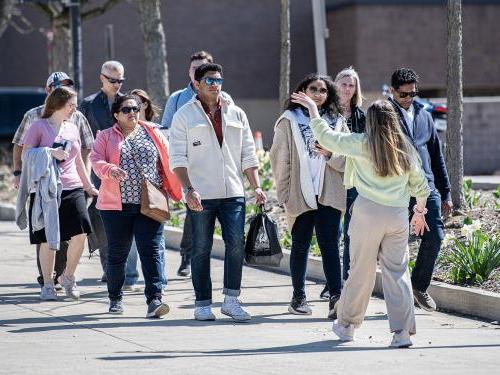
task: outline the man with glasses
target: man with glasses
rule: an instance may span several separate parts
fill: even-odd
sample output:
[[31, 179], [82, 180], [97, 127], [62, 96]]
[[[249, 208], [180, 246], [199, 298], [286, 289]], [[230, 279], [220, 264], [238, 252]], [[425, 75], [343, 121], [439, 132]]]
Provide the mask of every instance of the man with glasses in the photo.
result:
[[[451, 213], [453, 207], [450, 194], [450, 185], [446, 167], [439, 139], [430, 114], [424, 109], [422, 105], [414, 101], [414, 97], [418, 94], [417, 88], [418, 76], [412, 69], [400, 68], [393, 73], [391, 79], [391, 92], [393, 96], [390, 100], [399, 116], [401, 126], [408, 139], [417, 151], [422, 162], [422, 167], [432, 191], [427, 201], [427, 210], [426, 219], [430, 230], [425, 232], [421, 237], [421, 242], [415, 266], [412, 272], [412, 284], [415, 302], [426, 311], [435, 311], [436, 303], [427, 292], [432, 276], [435, 264], [444, 235], [444, 226], [441, 213], [446, 217]], [[410, 208], [416, 204], [413, 198], [410, 202]]]
[[222, 67], [216, 64], [206, 63], [197, 68], [194, 75], [197, 95], [175, 113], [173, 118], [170, 138], [171, 150], [171, 167], [181, 183], [192, 222], [193, 243], [191, 264], [192, 272], [192, 280], [196, 296], [194, 318], [201, 321], [216, 319], [211, 309], [212, 301], [212, 286], [210, 274], [210, 258], [216, 219], [220, 221], [225, 247], [224, 276], [223, 293], [225, 297], [220, 311], [236, 321], [246, 321], [251, 319], [250, 314], [243, 310], [237, 298], [240, 293], [244, 252], [245, 197], [243, 181], [244, 173], [255, 193], [257, 204], [265, 203], [266, 198], [260, 186], [257, 170], [258, 164], [253, 137], [246, 115], [243, 110], [223, 98], [221, 94], [222, 79]]
[[[111, 113], [111, 107], [117, 96], [123, 95], [120, 90], [124, 81], [124, 67], [119, 61], [107, 61], [102, 65], [100, 73], [101, 89], [97, 92], [85, 98], [80, 105], [80, 110], [88, 120], [95, 138], [95, 136], [98, 130], [103, 130], [112, 127], [115, 121]], [[99, 250], [101, 265], [104, 272], [101, 281], [106, 282], [107, 246], [101, 246]], [[100, 220], [92, 220], [93, 228], [96, 233], [104, 233], [104, 229]], [[100, 187], [100, 181], [96, 175], [92, 172], [91, 176], [93, 184], [98, 188]], [[89, 209], [89, 213], [95, 209], [95, 198], [94, 201]], [[134, 278], [136, 282], [139, 274], [135, 270]], [[91, 216], [96, 217], [93, 213]]]
[[[24, 136], [32, 124], [36, 121], [40, 119], [44, 109], [44, 104], [34, 108], [26, 112], [12, 140], [13, 145], [13, 162], [15, 182], [15, 187], [19, 188], [20, 179], [22, 168], [22, 153]], [[81, 143], [81, 152], [82, 158], [89, 171], [90, 167], [88, 156], [92, 148], [94, 138], [90, 127], [84, 115], [80, 111], [75, 111], [70, 121], [75, 124], [79, 130]], [[56, 88], [64, 86], [69, 87], [73, 87], [73, 82], [65, 72], [53, 72], [46, 81], [45, 90], [48, 95]], [[55, 274], [54, 283], [57, 290], [61, 290], [62, 288], [56, 279], [63, 273], [66, 266], [66, 257], [68, 242], [62, 242], [60, 251], [56, 251], [55, 266]], [[40, 246], [36, 245], [37, 255], [37, 264], [39, 272], [38, 282], [42, 288], [43, 285], [43, 278], [40, 263], [38, 257]]]
[[[190, 58], [190, 64], [188, 74], [191, 81], [186, 88], [177, 91], [171, 94], [166, 104], [163, 115], [161, 125], [162, 129], [170, 129], [174, 114], [196, 94], [195, 89], [195, 81], [194, 74], [196, 69], [203, 64], [213, 62], [213, 57], [207, 51], [199, 51], [192, 54]], [[192, 243], [192, 233], [191, 218], [188, 211], [185, 218], [182, 238], [180, 246], [181, 259], [181, 263], [177, 272], [178, 276], [190, 277], [190, 267]], [[232, 97], [222, 90], [221, 94], [225, 100], [233, 102]]]

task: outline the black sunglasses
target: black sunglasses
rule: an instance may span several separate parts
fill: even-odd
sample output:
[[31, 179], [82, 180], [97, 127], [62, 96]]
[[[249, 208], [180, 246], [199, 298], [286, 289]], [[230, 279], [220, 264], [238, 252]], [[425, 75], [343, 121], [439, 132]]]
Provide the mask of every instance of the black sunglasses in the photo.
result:
[[397, 91], [400, 98], [404, 98], [408, 97], [408, 96], [412, 98], [418, 95], [418, 91], [405, 92]]
[[137, 113], [140, 112], [140, 107], [136, 106], [125, 106], [120, 108], [120, 112], [124, 114], [129, 114], [131, 112]]
[[116, 83], [123, 84], [123, 83], [125, 80], [125, 78], [121, 79], [118, 79], [112, 78], [102, 73], [101, 74], [110, 82], [108, 83], [114, 84]]

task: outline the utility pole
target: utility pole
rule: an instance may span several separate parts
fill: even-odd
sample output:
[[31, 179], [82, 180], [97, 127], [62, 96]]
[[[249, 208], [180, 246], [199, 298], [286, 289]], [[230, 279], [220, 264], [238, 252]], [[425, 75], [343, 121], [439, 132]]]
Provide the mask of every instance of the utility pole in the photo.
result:
[[313, 15], [314, 35], [316, 58], [317, 69], [317, 73], [325, 75], [327, 74], [327, 65], [326, 52], [325, 41], [329, 36], [329, 31], [327, 27], [326, 18], [326, 9], [324, 0], [311, 0]]
[[72, 38], [73, 60], [73, 78], [79, 99], [83, 98], [83, 85], [82, 62], [82, 49], [81, 26], [81, 12], [80, 14], [81, 7], [80, 0], [65, 0], [63, 4], [69, 8], [70, 20], [70, 25]]

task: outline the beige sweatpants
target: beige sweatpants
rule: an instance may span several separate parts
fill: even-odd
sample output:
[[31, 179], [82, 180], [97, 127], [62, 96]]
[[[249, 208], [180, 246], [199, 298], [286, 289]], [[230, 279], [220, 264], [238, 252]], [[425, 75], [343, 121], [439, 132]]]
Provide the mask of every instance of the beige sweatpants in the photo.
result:
[[407, 330], [412, 334], [416, 332], [413, 298], [410, 276], [408, 269], [408, 236], [409, 228], [407, 207], [392, 207], [381, 205], [365, 198], [358, 196], [353, 206], [352, 216], [349, 227], [350, 243], [350, 266], [349, 275], [342, 291], [338, 307], [338, 321], [345, 326], [352, 324], [358, 328], [363, 321], [375, 282], [378, 257], [382, 272], [383, 294], [386, 302], [390, 331]]

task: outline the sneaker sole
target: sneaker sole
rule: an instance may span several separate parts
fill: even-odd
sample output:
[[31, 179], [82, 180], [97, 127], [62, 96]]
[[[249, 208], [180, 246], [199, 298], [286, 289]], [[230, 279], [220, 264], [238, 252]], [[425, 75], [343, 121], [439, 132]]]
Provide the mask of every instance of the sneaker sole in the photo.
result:
[[230, 312], [226, 312], [222, 310], [221, 309], [221, 313], [227, 316], [232, 318], [235, 322], [246, 322], [251, 320], [251, 316], [239, 317], [234, 316], [229, 313]]
[[195, 320], [200, 321], [215, 321], [216, 319], [216, 317], [214, 316], [204, 318], [195, 316]]
[[349, 336], [345, 335], [342, 333], [338, 331], [338, 326], [336, 325], [332, 325], [332, 331], [338, 336], [341, 341], [350, 342], [350, 341], [354, 341], [354, 337], [353, 336]]
[[412, 346], [414, 344], [410, 341], [407, 342], [395, 345], [391, 344], [390, 343], [389, 347], [397, 349], [402, 348], [408, 348]]
[[147, 313], [146, 318], [160, 318], [165, 315], [169, 313], [170, 309], [168, 305], [164, 304], [163, 304], [154, 311], [150, 313]]
[[108, 311], [109, 314], [118, 315], [123, 315], [124, 311], [123, 310], [121, 311]]
[[424, 304], [420, 303], [418, 299], [414, 296], [414, 301], [417, 306], [422, 309], [428, 312], [433, 312], [437, 310], [434, 308], [425, 306]]
[[290, 305], [288, 308], [288, 312], [295, 315], [312, 315], [312, 311], [308, 312], [303, 312], [293, 309]]

